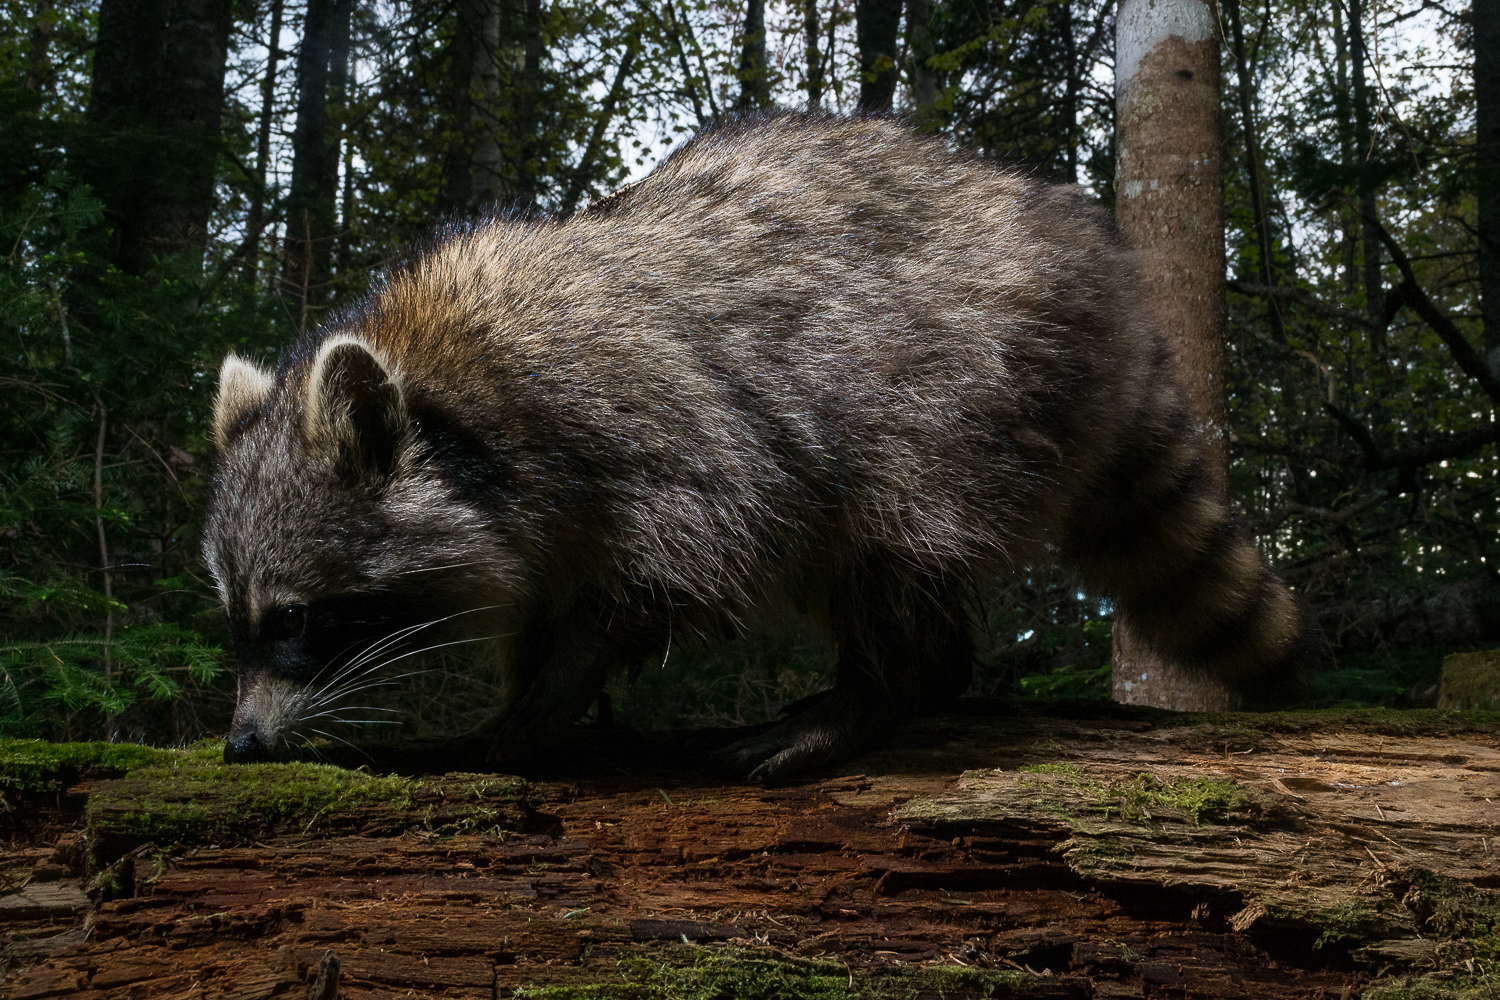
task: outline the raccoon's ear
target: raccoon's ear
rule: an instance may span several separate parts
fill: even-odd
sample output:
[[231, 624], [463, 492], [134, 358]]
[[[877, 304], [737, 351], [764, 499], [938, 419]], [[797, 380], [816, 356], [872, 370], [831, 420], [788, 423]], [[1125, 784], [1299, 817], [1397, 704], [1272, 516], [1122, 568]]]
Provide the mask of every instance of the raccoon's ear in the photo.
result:
[[214, 402], [212, 424], [213, 437], [217, 448], [224, 449], [231, 442], [240, 423], [263, 405], [274, 386], [274, 377], [270, 373], [232, 353], [226, 357], [220, 370], [218, 392]]
[[323, 346], [319, 351], [308, 379], [303, 421], [304, 436], [310, 450], [323, 453], [350, 485], [379, 486], [390, 477], [409, 424], [401, 389], [389, 371], [367, 346], [357, 341], [341, 340]]

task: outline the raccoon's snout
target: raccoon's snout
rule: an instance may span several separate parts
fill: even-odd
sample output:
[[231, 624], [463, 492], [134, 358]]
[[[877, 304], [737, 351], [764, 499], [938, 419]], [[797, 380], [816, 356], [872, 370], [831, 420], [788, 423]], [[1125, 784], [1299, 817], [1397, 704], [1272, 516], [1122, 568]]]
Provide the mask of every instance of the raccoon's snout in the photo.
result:
[[231, 733], [224, 750], [224, 759], [226, 764], [249, 763], [268, 760], [271, 756], [268, 748], [262, 741], [258, 730], [253, 728], [242, 734]]

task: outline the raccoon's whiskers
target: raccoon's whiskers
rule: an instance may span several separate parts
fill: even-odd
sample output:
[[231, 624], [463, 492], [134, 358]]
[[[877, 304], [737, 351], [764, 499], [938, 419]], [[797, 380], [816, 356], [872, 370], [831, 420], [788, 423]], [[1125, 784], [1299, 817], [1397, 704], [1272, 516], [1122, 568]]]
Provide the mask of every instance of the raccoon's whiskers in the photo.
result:
[[431, 672], [427, 669], [408, 671], [393, 677], [374, 680], [365, 680], [379, 668], [373, 667], [356, 677], [348, 679], [345, 683], [331, 689], [326, 686], [313, 695], [308, 695], [299, 701], [299, 715], [313, 709], [370, 688], [392, 685], [405, 678]]

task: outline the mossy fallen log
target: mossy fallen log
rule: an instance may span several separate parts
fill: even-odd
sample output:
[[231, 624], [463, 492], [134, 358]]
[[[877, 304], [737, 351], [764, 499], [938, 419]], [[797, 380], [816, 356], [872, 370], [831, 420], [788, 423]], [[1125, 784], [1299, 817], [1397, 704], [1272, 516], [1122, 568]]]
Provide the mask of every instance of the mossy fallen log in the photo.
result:
[[0, 744], [0, 788], [9, 806], [0, 921], [10, 954], [2, 988], [14, 997], [302, 996], [334, 967], [340, 996], [728, 998], [1250, 996], [1486, 997], [1500, 990], [1500, 717], [1487, 713], [1389, 712], [1205, 717], [1107, 707], [1090, 718], [1016, 718], [976, 704], [970, 714], [911, 721], [888, 747], [854, 762], [854, 774], [770, 788], [717, 783], [697, 765], [733, 731], [657, 734], [586, 728], [514, 777], [482, 773], [481, 747], [416, 745], [331, 751], [327, 761], [225, 767], [211, 745], [179, 751]]

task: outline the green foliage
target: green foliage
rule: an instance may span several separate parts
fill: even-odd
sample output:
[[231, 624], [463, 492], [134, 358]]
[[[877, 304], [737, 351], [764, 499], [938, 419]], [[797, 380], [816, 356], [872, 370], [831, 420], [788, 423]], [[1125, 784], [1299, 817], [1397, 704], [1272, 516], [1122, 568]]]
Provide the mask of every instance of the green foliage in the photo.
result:
[[257, 349], [283, 338], [273, 310], [207, 275], [189, 253], [167, 258], [142, 278], [123, 275], [108, 262], [109, 235], [98, 199], [65, 172], [61, 145], [78, 130], [40, 117], [40, 101], [8, 83], [0, 86], [0, 134], [28, 139], [22, 146], [4, 142], [6, 194], [0, 217], [0, 325], [12, 346], [0, 358], [0, 638], [0, 735], [150, 735], [179, 740], [220, 724], [191, 715], [166, 732], [156, 719], [174, 713], [183, 693], [207, 691], [224, 680], [220, 632], [211, 589], [201, 577], [194, 536], [200, 515], [209, 450], [202, 429], [217, 361], [230, 346]]

